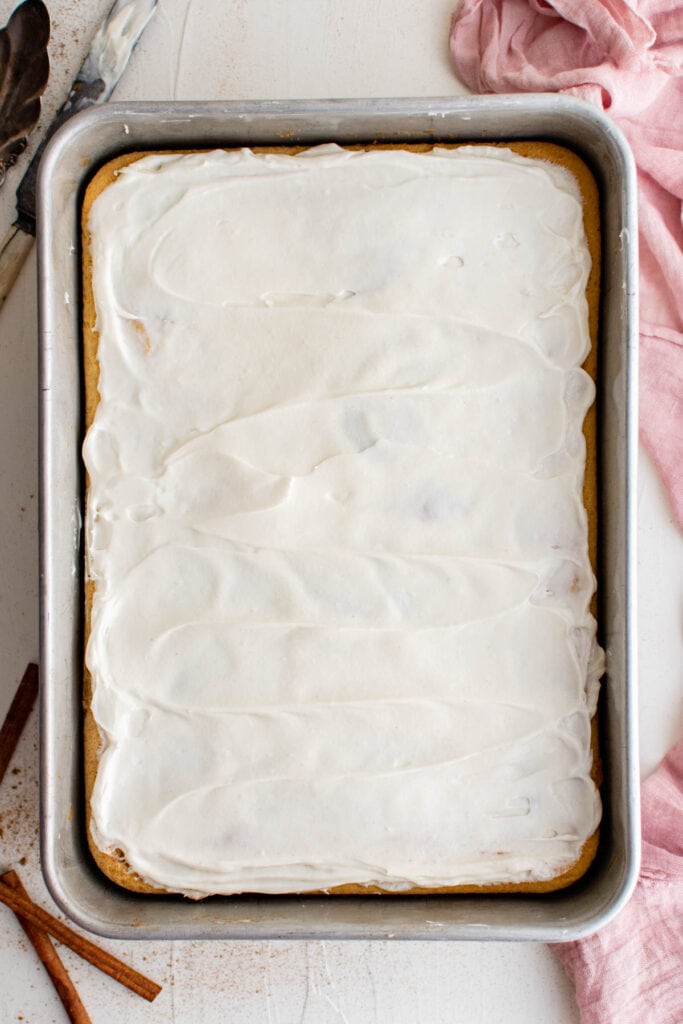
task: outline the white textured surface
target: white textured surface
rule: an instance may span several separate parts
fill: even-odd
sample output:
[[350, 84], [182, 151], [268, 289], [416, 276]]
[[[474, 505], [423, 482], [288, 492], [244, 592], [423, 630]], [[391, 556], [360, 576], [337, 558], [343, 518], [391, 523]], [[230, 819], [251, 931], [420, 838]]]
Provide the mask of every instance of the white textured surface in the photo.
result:
[[[505, 1024], [579, 1024], [572, 989], [546, 946], [533, 944], [397, 943], [156, 943], [108, 942], [104, 945], [166, 985], [163, 993], [151, 1007], [67, 953], [65, 958], [95, 1023], [254, 1024]], [[237, 0], [228, 6], [219, 0], [160, 0], [160, 10], [144, 37], [115, 98], [222, 98], [306, 96], [445, 94], [463, 91], [450, 73], [447, 57], [448, 0], [404, 0], [379, 2], [320, 0]], [[0, 665], [0, 716], [4, 716], [26, 661], [37, 658], [37, 425], [35, 267], [32, 256], [0, 316]], [[640, 690], [642, 767], [648, 773], [683, 728], [683, 656], [681, 638], [683, 603], [683, 545], [652, 469], [642, 457], [640, 491]], [[8, 776], [0, 792], [0, 862], [19, 864], [30, 892], [50, 906], [38, 865], [37, 726], [33, 715], [14, 764], [20, 772]], [[11, 915], [0, 907], [0, 1024], [59, 1024], [66, 1019], [45, 975]], [[51, 107], [60, 103], [109, 0], [50, 0], [53, 21]], [[16, 170], [0, 193], [0, 231], [11, 223]], [[0, 0], [0, 21], [5, 22], [15, 0]], [[187, 15], [186, 43], [179, 55], [185, 11]], [[195, 58], [203, 32], [207, 49]]]
[[545, 880], [570, 868], [600, 820], [600, 803], [591, 773], [591, 720], [603, 667], [589, 606], [594, 590], [582, 493], [586, 456], [581, 426], [596, 389], [581, 366], [590, 348], [585, 290], [590, 266], [578, 186], [565, 169], [492, 147], [353, 153], [328, 143], [294, 156], [224, 153], [149, 156], [125, 168], [94, 202], [89, 217], [98, 339], [99, 402], [82, 450], [89, 479], [86, 531], [88, 575], [96, 583], [86, 661], [93, 678], [92, 711], [105, 743], [91, 800], [93, 833], [100, 849], [123, 851], [131, 867], [151, 884], [188, 893], [287, 892], [355, 883], [391, 888]]

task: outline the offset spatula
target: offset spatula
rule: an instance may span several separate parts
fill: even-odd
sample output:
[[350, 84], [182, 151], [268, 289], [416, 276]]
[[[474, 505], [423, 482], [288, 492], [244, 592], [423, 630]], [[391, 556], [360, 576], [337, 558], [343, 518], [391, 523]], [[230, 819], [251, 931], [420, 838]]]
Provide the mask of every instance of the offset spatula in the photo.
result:
[[0, 309], [4, 303], [31, 247], [36, 228], [35, 213], [37, 168], [44, 149], [54, 132], [73, 114], [91, 105], [104, 103], [108, 100], [125, 69], [133, 49], [156, 9], [157, 0], [116, 0], [94, 38], [89, 52], [71, 88], [68, 98], [48, 128], [17, 190], [17, 218], [0, 249]]

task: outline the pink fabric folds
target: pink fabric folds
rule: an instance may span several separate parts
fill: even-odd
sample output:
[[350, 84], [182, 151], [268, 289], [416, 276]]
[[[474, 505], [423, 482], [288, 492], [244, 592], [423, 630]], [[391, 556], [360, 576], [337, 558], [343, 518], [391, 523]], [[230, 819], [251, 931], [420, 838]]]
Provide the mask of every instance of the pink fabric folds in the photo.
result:
[[683, 226], [681, 220], [683, 193], [683, 4], [678, 0], [551, 0], [465, 0], [452, 21], [450, 45], [453, 62], [460, 79], [477, 92], [559, 91], [583, 98], [605, 110], [621, 128], [633, 149], [639, 176], [641, 344], [640, 433], [668, 488], [677, 522], [683, 530]]
[[578, 942], [560, 944], [553, 947], [575, 984], [583, 1024], [680, 1024], [683, 1020], [683, 739], [669, 754], [657, 771], [642, 786], [643, 850], [641, 872], [634, 896], [614, 921], [596, 934]]

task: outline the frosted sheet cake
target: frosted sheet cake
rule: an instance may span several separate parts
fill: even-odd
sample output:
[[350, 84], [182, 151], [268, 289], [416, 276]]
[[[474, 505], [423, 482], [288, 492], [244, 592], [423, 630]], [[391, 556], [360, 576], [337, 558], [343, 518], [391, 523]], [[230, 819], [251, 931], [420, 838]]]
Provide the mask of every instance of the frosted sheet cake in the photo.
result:
[[594, 464], [590, 328], [597, 311], [598, 222], [593, 179], [574, 155], [544, 143], [513, 147], [425, 147], [128, 155], [105, 166], [91, 182], [84, 204], [84, 353], [87, 435], [85, 750], [89, 841], [96, 860], [109, 877], [133, 890], [187, 893], [296, 892], [544, 891], [567, 884], [583, 872], [594, 854], [600, 810], [592, 730], [602, 663], [591, 606], [595, 586], [590, 553], [596, 480], [583, 469]]

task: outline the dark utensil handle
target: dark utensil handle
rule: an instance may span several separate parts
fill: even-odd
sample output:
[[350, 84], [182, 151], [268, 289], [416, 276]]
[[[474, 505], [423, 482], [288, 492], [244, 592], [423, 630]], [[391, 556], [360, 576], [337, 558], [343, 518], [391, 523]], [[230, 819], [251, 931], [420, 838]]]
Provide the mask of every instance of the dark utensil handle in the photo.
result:
[[18, 276], [20, 271], [33, 244], [33, 236], [28, 234], [16, 225], [13, 225], [4, 240], [0, 252], [0, 310], [4, 304], [5, 300]]

